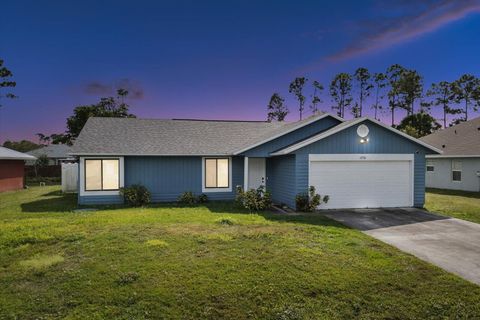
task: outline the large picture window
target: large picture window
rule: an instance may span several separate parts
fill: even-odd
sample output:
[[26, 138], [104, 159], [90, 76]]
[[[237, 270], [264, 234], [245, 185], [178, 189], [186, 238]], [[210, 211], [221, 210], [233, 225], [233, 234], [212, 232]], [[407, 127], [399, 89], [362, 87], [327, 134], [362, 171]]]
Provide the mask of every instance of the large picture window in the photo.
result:
[[85, 159], [85, 191], [104, 191], [119, 190], [119, 159]]
[[205, 158], [204, 163], [205, 171], [205, 175], [204, 188], [229, 188], [229, 158]]

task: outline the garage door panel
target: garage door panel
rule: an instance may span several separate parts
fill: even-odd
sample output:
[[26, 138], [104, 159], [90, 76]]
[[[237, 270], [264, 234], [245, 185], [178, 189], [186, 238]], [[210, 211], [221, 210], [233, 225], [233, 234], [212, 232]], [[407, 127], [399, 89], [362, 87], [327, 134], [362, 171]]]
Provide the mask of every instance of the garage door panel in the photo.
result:
[[312, 161], [310, 165], [310, 184], [316, 187], [317, 193], [330, 196], [330, 201], [326, 204], [322, 204], [321, 208], [341, 208], [392, 207], [411, 206], [412, 202], [411, 161]]

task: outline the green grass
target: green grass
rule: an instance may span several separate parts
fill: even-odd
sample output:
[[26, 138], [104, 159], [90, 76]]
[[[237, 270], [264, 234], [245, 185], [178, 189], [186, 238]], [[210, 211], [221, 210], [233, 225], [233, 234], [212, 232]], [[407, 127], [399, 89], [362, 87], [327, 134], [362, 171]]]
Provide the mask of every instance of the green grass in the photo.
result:
[[427, 189], [425, 206], [427, 210], [451, 217], [462, 219], [478, 223], [480, 223], [480, 192], [470, 192], [449, 190], [433, 189]]
[[175, 319], [353, 319], [405, 319], [480, 318], [480, 287], [459, 278], [356, 231], [345, 227], [320, 215], [286, 216], [272, 213], [252, 214], [236, 209], [229, 203], [219, 203], [196, 207], [182, 208], [171, 205], [160, 205], [147, 208], [101, 208], [97, 211], [73, 212], [76, 196], [60, 194], [58, 187], [46, 187], [0, 194], [0, 319]]

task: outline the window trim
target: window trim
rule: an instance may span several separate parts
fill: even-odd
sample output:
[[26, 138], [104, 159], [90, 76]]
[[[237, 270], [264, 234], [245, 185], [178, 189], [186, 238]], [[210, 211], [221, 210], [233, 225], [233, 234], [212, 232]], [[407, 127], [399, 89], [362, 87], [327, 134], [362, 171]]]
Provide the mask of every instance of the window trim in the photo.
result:
[[[429, 173], [434, 173], [435, 171], [435, 165], [432, 161], [428, 160], [426, 162], [426, 172]], [[433, 168], [431, 169], [433, 170], [428, 170], [429, 167]]]
[[[89, 196], [100, 195], [104, 196], [111, 195], [120, 195], [120, 188], [124, 187], [124, 157], [114, 156], [92, 156], [90, 157], [80, 157], [79, 162], [79, 196]], [[86, 179], [85, 160], [112, 160], [117, 158], [119, 161], [119, 189], [111, 190], [113, 189], [105, 190], [85, 190], [86, 184]], [[103, 184], [103, 177], [102, 182]]]
[[[211, 157], [202, 157], [202, 177], [201, 181], [202, 187], [202, 191], [203, 193], [214, 192], [231, 192], [232, 190], [232, 158], [230, 157], [213, 156]], [[228, 161], [228, 187], [206, 187], [206, 160], [211, 160], [209, 159], [213, 159], [217, 160], [222, 159], [227, 159]], [[218, 161], [216, 161], [216, 170], [218, 170]], [[217, 180], [217, 186], [218, 184], [218, 178]]]
[[[119, 191], [120, 187], [120, 158], [87, 158], [83, 160], [84, 162], [84, 168], [85, 168], [83, 176], [84, 180], [84, 191], [87, 192], [109, 191]], [[118, 162], [118, 188], [114, 189], [104, 189], [103, 186], [103, 161], [105, 160], [117, 160]], [[101, 189], [91, 189], [87, 190], [86, 175], [86, 167], [87, 161], [97, 161], [99, 160], [101, 165], [100, 167], [100, 171]]]
[[[462, 172], [463, 166], [462, 161], [458, 160], [452, 160], [451, 163], [451, 181], [454, 183], [461, 183], [462, 181]], [[454, 180], [454, 172], [460, 172], [460, 180]], [[461, 169], [460, 170], [456, 169], [454, 169], [454, 162], [459, 162], [461, 167]]]

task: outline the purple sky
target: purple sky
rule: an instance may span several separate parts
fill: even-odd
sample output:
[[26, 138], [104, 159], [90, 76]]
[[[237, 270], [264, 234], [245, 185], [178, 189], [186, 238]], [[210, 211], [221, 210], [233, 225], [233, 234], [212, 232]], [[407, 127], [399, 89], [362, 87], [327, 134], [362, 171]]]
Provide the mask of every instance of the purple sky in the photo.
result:
[[[20, 99], [2, 101], [3, 107], [0, 111], [0, 141], [26, 139], [36, 140], [35, 133], [59, 133], [65, 131], [65, 120], [75, 106], [97, 102], [100, 97], [112, 95], [115, 87], [126, 87], [131, 93], [130, 103], [132, 112], [143, 118], [197, 118], [262, 120], [266, 119], [266, 104], [275, 90], [285, 97], [291, 113], [286, 120], [298, 120], [295, 100], [288, 94], [288, 84], [297, 75], [328, 84], [335, 73], [352, 72], [359, 66], [379, 73], [395, 62], [417, 70], [424, 76], [425, 85], [443, 80], [452, 81], [467, 72], [480, 77], [480, 1], [428, 1], [394, 0], [390, 1], [350, 1], [327, 3], [315, 1], [178, 1], [172, 2], [150, 1], [82, 1], [78, 2], [62, 1], [12, 1], [2, 4], [0, 56], [14, 74], [17, 85], [15, 92]], [[330, 98], [324, 93], [322, 109], [329, 110]], [[395, 118], [400, 119], [405, 113], [400, 111]]]

